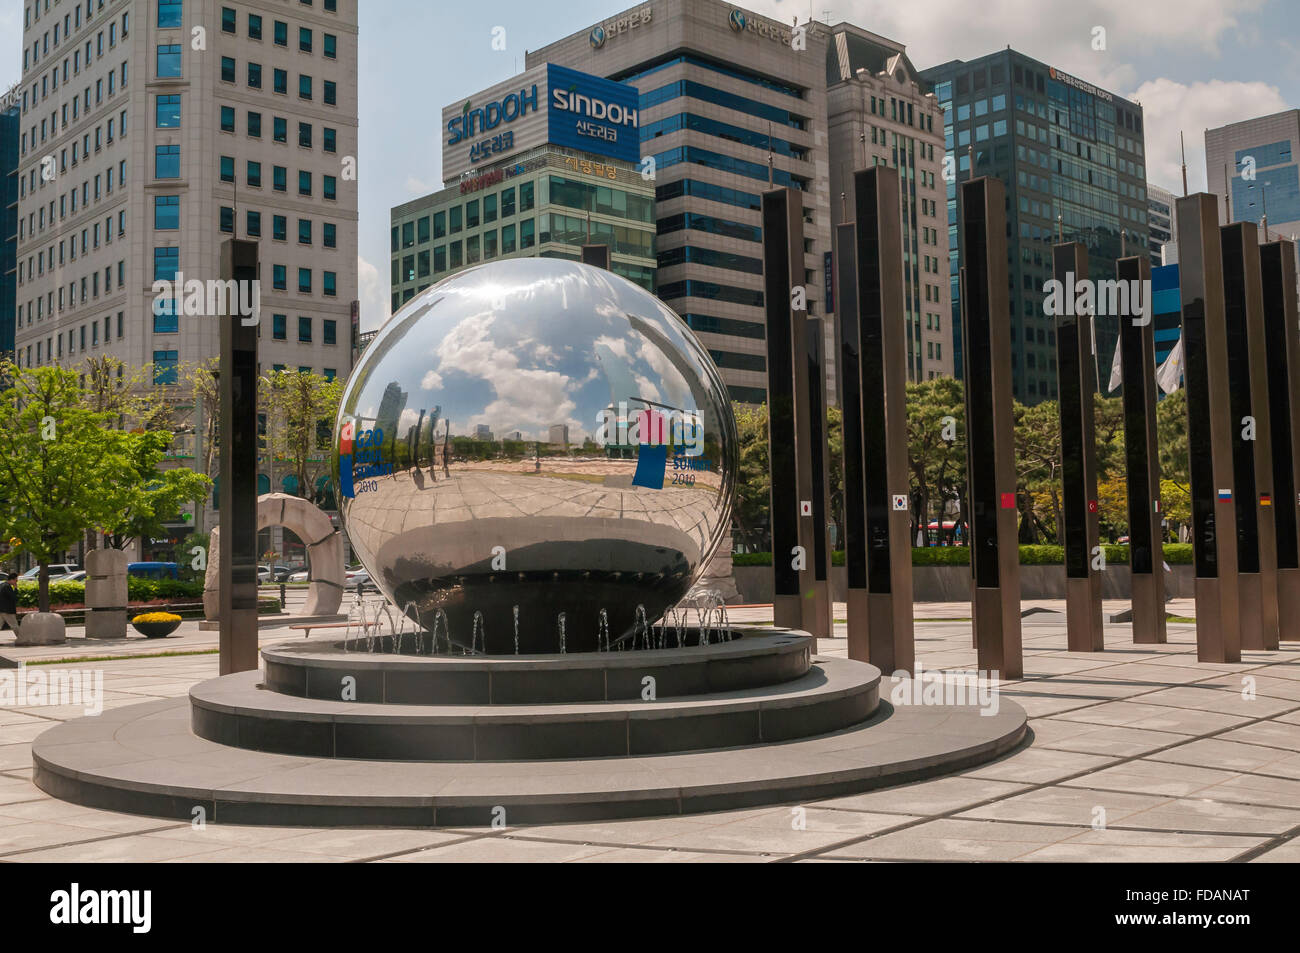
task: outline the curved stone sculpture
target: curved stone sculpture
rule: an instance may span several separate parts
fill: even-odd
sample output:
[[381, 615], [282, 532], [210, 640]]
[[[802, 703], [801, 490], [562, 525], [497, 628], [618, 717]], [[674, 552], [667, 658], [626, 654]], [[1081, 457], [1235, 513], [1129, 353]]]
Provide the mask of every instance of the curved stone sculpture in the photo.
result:
[[[276, 493], [258, 497], [258, 531], [274, 526], [285, 526], [304, 541], [308, 553], [310, 586], [306, 603], [302, 611], [303, 616], [330, 616], [338, 614], [343, 595], [345, 577], [342, 538], [326, 514], [309, 501], [298, 497]], [[219, 596], [218, 592], [220, 556], [219, 530], [214, 528], [211, 533], [205, 580], [204, 602], [205, 616], [209, 621], [216, 621], [219, 611]]]

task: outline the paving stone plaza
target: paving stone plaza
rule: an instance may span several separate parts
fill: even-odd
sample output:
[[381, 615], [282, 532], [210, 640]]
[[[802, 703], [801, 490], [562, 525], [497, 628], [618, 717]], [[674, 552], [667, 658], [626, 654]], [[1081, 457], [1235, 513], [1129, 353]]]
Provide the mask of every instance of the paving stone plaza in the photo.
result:
[[[0, 708], [0, 861], [11, 862], [561, 862], [813, 862], [911, 861], [1296, 862], [1300, 851], [1300, 647], [1244, 652], [1241, 664], [1197, 664], [1192, 624], [1170, 623], [1168, 645], [1133, 646], [1124, 624], [1107, 625], [1105, 653], [1067, 653], [1061, 602], [1027, 603], [1024, 630], [1025, 678], [1000, 685], [1000, 695], [1026, 710], [1033, 738], [991, 763], [945, 777], [838, 798], [679, 816], [565, 824], [425, 829], [355, 829], [195, 824], [87, 808], [50, 797], [32, 784], [32, 741], [56, 723], [83, 716], [83, 706]], [[217, 657], [211, 652], [215, 637], [189, 622], [165, 647], [177, 656], [157, 658], [158, 643], [85, 644], [72, 629], [67, 647], [19, 650], [0, 640], [0, 655], [23, 663], [86, 656], [124, 656], [112, 662], [71, 662], [46, 669], [103, 671], [103, 709], [184, 696], [195, 683], [216, 675]], [[963, 671], [973, 667], [968, 604], [917, 605], [917, 657], [924, 670]], [[769, 621], [769, 607], [733, 610], [737, 624]], [[843, 625], [837, 625], [837, 638], [821, 641], [821, 656], [844, 657]], [[262, 631], [262, 648], [297, 636], [282, 626]], [[1191, 612], [1191, 602], [1169, 604], [1174, 614]]]

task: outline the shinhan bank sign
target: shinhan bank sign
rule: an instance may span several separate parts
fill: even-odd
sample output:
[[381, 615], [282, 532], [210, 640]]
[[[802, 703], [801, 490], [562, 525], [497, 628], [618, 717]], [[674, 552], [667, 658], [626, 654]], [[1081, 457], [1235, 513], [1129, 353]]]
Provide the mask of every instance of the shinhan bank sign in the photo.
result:
[[640, 162], [639, 99], [637, 88], [552, 64], [546, 64], [443, 110], [443, 178], [448, 181], [548, 142], [560, 146], [636, 164]]

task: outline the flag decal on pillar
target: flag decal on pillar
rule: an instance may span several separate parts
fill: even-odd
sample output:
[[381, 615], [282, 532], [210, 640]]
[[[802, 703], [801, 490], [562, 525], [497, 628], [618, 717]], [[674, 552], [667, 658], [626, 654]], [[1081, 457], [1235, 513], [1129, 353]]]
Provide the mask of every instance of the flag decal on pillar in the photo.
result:
[[1001, 493], [1001, 505], [1002, 509], [1016, 509], [1016, 493]]

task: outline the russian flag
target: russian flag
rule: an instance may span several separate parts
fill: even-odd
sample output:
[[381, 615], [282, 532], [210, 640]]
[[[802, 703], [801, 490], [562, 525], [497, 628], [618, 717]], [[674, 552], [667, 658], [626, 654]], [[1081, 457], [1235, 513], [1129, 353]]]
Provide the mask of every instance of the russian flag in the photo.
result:
[[1232, 499], [1232, 489], [1218, 489], [1218, 499], [1221, 501], [1228, 501]]

